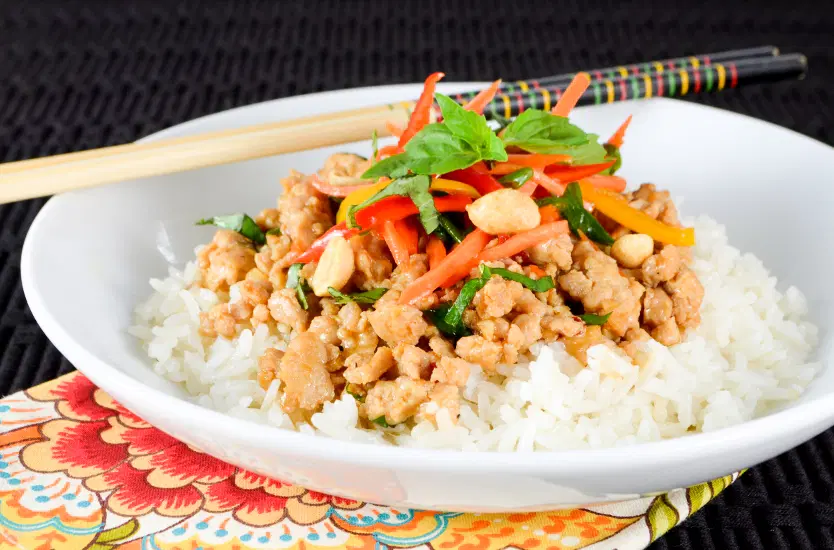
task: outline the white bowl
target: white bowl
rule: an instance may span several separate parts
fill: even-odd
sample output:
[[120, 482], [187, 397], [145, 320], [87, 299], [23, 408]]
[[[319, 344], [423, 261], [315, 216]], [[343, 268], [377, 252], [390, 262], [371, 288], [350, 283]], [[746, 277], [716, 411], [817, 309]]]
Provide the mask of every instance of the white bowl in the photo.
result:
[[[165, 276], [169, 259], [180, 264], [191, 257], [193, 247], [209, 238], [209, 229], [193, 227], [192, 221], [212, 214], [245, 211], [253, 213], [275, 202], [279, 179], [291, 168], [312, 172], [336, 149], [368, 153], [368, 142], [123, 183], [63, 195], [50, 200], [34, 221], [23, 248], [22, 265], [23, 288], [36, 319], [57, 348], [91, 380], [148, 422], [202, 451], [251, 470], [325, 492], [390, 505], [457, 511], [505, 511], [540, 510], [630, 498], [687, 486], [749, 467], [789, 449], [834, 424], [834, 374], [830, 326], [834, 313], [834, 262], [828, 239], [834, 236], [834, 184], [834, 149], [803, 136], [754, 119], [690, 103], [658, 99], [579, 109], [574, 116], [582, 126], [606, 136], [631, 112], [635, 115], [627, 140], [623, 174], [633, 182], [653, 181], [684, 197], [687, 213], [706, 213], [727, 225], [731, 244], [759, 256], [784, 285], [794, 284], [807, 294], [813, 320], [822, 328], [821, 345], [815, 356], [825, 367], [800, 400], [781, 411], [731, 428], [662, 442], [611, 449], [532, 453], [475, 453], [409, 449], [340, 442], [321, 436], [302, 435], [229, 417], [187, 402], [183, 390], [153, 373], [137, 341], [126, 333], [133, 307], [149, 294], [148, 278]], [[370, 105], [417, 96], [420, 86], [408, 85], [348, 90], [278, 100], [220, 113], [172, 128], [151, 138], [170, 137]], [[160, 254], [156, 239], [162, 222], [170, 236], [168, 260]], [[446, 93], [478, 85], [444, 85]]]

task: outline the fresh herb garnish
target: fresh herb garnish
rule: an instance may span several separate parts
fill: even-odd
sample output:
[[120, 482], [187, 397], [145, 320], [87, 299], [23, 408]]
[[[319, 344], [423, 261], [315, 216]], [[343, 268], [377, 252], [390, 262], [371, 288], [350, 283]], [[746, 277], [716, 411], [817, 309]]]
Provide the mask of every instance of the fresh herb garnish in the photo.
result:
[[349, 383], [345, 386], [345, 391], [350, 395], [358, 402], [364, 402], [365, 396], [357, 392], [353, 384]]
[[276, 227], [268, 230], [265, 235], [272, 235], [279, 236], [282, 234], [280, 228]]
[[532, 178], [534, 174], [532, 168], [528, 167], [524, 167], [520, 169], [504, 176], [499, 179], [499, 182], [514, 189], [520, 188]]
[[551, 196], [537, 201], [538, 206], [551, 205], [556, 206], [563, 218], [567, 220], [572, 232], [577, 235], [580, 231], [592, 240], [600, 244], [609, 245], [613, 244], [614, 240], [593, 215], [585, 209], [579, 184], [574, 181], [567, 186], [564, 194], [560, 197]]
[[506, 127], [502, 135], [502, 139], [506, 147], [516, 147], [532, 153], [553, 154], [565, 154], [573, 157], [572, 165], [595, 164], [603, 161], [606, 153], [604, 148], [599, 144], [597, 135], [586, 133], [577, 126], [570, 124], [567, 118], [554, 115], [546, 111], [533, 109], [525, 111]]
[[452, 304], [445, 304], [425, 312], [434, 325], [443, 333], [453, 337], [458, 338], [471, 335], [471, 331], [461, 322], [454, 326], [447, 324], [445, 318], [452, 306]]
[[213, 225], [220, 228], [235, 231], [259, 245], [265, 244], [265, 235], [257, 224], [252, 218], [244, 213], [235, 214], [203, 219], [196, 222], [196, 225]]
[[291, 289], [295, 289], [299, 303], [305, 311], [309, 308], [305, 293], [309, 291], [307, 283], [301, 277], [300, 273], [305, 264], [299, 263], [292, 264], [288, 270], [287, 277], [286, 288]]
[[547, 276], [537, 279], [533, 279], [522, 274], [517, 273], [504, 268], [489, 268], [490, 274], [499, 275], [506, 279], [517, 282], [536, 293], [548, 291], [555, 287], [555, 283], [552, 277]]
[[368, 291], [348, 294], [340, 292], [340, 291], [332, 287], [328, 287], [328, 292], [335, 300], [336, 304], [343, 305], [352, 302], [368, 304], [373, 304], [389, 290], [385, 288], [376, 288]]
[[579, 315], [580, 319], [588, 325], [601, 325], [605, 324], [608, 320], [612, 313], [613, 312], [608, 313], [603, 315], [589, 314], [585, 314]]
[[615, 163], [609, 168], [604, 171], [603, 170], [603, 174], [614, 175], [618, 169], [622, 166], [622, 159], [621, 154], [619, 148], [613, 145], [607, 143], [603, 146], [609, 159], [614, 159]]
[[377, 163], [362, 175], [362, 179], [373, 179], [383, 176], [394, 178], [402, 177], [409, 172], [420, 175], [441, 174], [468, 167], [482, 160], [507, 161], [507, 156], [502, 141], [496, 136], [482, 115], [466, 110], [449, 97], [439, 93], [435, 95], [444, 121], [427, 125], [410, 139], [404, 148], [405, 152], [385, 159]]
[[390, 196], [406, 196], [410, 198], [418, 209], [420, 220], [427, 233], [432, 233], [438, 226], [438, 213], [434, 204], [434, 200], [429, 191], [430, 178], [424, 175], [404, 177], [397, 179], [363, 202], [351, 208], [348, 214], [348, 226], [356, 227], [355, 213], [360, 210]]
[[461, 230], [446, 216], [442, 214], [438, 215], [439, 228], [456, 243], [461, 243], [465, 236]]
[[384, 415], [372, 420], [371, 421], [371, 422], [380, 426], [384, 428], [389, 428], [391, 427], [387, 422]]

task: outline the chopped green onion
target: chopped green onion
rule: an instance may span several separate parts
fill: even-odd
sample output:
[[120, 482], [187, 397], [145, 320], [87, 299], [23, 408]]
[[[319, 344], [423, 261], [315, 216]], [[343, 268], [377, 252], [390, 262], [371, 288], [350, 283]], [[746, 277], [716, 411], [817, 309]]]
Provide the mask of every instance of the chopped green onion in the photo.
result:
[[534, 174], [533, 169], [529, 167], [524, 167], [520, 169], [504, 176], [499, 179], [499, 182], [514, 189], [520, 188], [532, 178]]
[[504, 268], [491, 268], [491, 273], [502, 277], [506, 279], [518, 282], [534, 292], [545, 292], [555, 287], [555, 283], [552, 277], [546, 276], [539, 279], [533, 279], [522, 274], [516, 273]]
[[438, 219], [439, 225], [448, 236], [457, 243], [461, 243], [465, 236], [459, 228], [446, 216], [442, 214], [438, 214]]

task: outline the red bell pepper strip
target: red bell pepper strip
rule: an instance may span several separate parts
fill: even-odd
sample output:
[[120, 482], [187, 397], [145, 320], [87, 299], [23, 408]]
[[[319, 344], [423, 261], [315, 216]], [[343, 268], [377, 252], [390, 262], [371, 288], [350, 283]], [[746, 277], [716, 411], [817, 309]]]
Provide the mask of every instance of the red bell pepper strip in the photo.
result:
[[340, 236], [348, 240], [360, 232], [358, 228], [347, 228], [346, 223], [344, 222], [335, 225], [313, 242], [309, 248], [295, 259], [295, 263], [308, 263], [316, 261], [320, 258], [329, 242], [334, 238]]
[[400, 137], [397, 145], [401, 148], [417, 133], [430, 122], [432, 105], [434, 100], [434, 95], [437, 82], [446, 75], [441, 72], [435, 72], [426, 79], [422, 93], [416, 103], [407, 127]]
[[481, 252], [492, 237], [479, 229], [475, 229], [455, 248], [444, 258], [436, 268], [429, 271], [417, 279], [403, 291], [399, 300], [399, 304], [410, 304], [430, 294], [452, 275], [468, 264]]
[[608, 141], [607, 144], [617, 148], [621, 147], [624, 141], [624, 137], [627, 130], [632, 120], [632, 115], [630, 115], [615, 132]]
[[498, 90], [503, 80], [499, 79], [492, 83], [489, 87], [480, 92], [464, 106], [464, 109], [470, 111], [482, 114], [486, 106], [492, 101]]
[[549, 177], [565, 184], [583, 179], [599, 173], [612, 166], [616, 160], [612, 160], [596, 164], [573, 166], [565, 166], [561, 165], [548, 167], [545, 172]]
[[577, 73], [560, 98], [551, 112], [555, 116], [567, 117], [572, 109], [574, 108], [590, 84], [590, 75], [584, 73]]
[[482, 195], [505, 188], [494, 178], [490, 175], [489, 171], [482, 161], [467, 168], [451, 172], [443, 176], [443, 179], [448, 179], [457, 181], [468, 184], [474, 188]]
[[355, 191], [373, 184], [373, 182], [353, 185], [335, 186], [321, 180], [318, 176], [314, 176], [311, 181], [311, 185], [320, 192], [326, 195], [334, 197], [345, 197]]
[[[387, 221], [395, 221], [420, 213], [411, 199], [407, 197], [394, 196], [383, 199], [360, 210], [355, 213], [355, 220], [360, 227], [365, 228], [378, 225]], [[440, 212], [460, 212], [465, 211], [466, 206], [472, 203], [472, 198], [462, 195], [448, 195], [434, 198], [435, 207]]]

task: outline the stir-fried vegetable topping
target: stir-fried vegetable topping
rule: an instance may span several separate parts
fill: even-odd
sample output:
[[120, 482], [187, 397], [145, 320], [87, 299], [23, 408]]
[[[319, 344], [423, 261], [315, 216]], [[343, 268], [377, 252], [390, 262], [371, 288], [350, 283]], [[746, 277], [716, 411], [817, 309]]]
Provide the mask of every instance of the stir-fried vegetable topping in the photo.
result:
[[569, 122], [567, 118], [554, 115], [545, 111], [532, 109], [522, 112], [503, 132], [502, 139], [506, 147], [516, 147], [534, 153], [569, 155], [574, 165], [599, 163], [604, 161], [606, 153], [604, 148], [598, 141], [598, 136], [594, 134], [589, 134]]
[[534, 173], [533, 169], [529, 167], [524, 167], [504, 176], [499, 179], [499, 182], [515, 189], [522, 187], [526, 183], [533, 177]]
[[601, 325], [605, 324], [608, 320], [612, 313], [613, 312], [608, 313], [603, 315], [591, 314], [587, 313], [585, 314], [579, 315], [580, 319], [587, 325]]
[[270, 235], [279, 236], [282, 234], [280, 228], [272, 228], [267, 231], [265, 235]]
[[306, 293], [311, 291], [307, 283], [301, 276], [301, 270], [305, 265], [302, 263], [295, 263], [289, 267], [287, 275], [286, 288], [291, 289], [295, 289], [299, 303], [305, 311], [309, 307], [306, 297]]
[[568, 223], [572, 232], [577, 235], [581, 232], [594, 241], [606, 245], [614, 244], [614, 240], [590, 212], [584, 208], [582, 192], [578, 183], [573, 182], [568, 185], [564, 194], [560, 197], [548, 197], [537, 201], [539, 206], [552, 205], [556, 207]]
[[213, 225], [220, 228], [238, 232], [245, 237], [260, 245], [264, 244], [266, 241], [265, 235], [257, 224], [248, 214], [239, 213], [235, 214], [222, 216], [217, 216], [210, 218], [202, 219], [196, 222], [196, 225]]
[[371, 420], [371, 422], [380, 426], [384, 428], [388, 428], [391, 427], [386, 420], [385, 416], [384, 415], [377, 418]]
[[429, 177], [424, 175], [403, 177], [394, 181], [363, 202], [351, 208], [348, 214], [349, 224], [353, 227], [357, 226], [355, 215], [357, 211], [361, 210], [385, 198], [397, 195], [409, 197], [418, 209], [420, 220], [427, 233], [433, 232], [438, 227], [438, 212], [435, 207], [434, 200], [429, 191], [431, 181]]
[[536, 279], [531, 278], [504, 268], [487, 268], [492, 274], [499, 275], [503, 278], [517, 282], [536, 293], [548, 291], [555, 287], [555, 283], [552, 277], [546, 276]]
[[450, 237], [455, 243], [460, 243], [465, 238], [465, 234], [446, 216], [440, 215], [438, 220], [441, 227], [444, 233]]
[[344, 222], [335, 225], [328, 229], [324, 234], [314, 241], [308, 249], [296, 258], [296, 262], [304, 264], [316, 261], [321, 257], [328, 243], [333, 239], [337, 237], [341, 237], [347, 240], [359, 233], [359, 229], [355, 228], [348, 228]]
[[352, 293], [343, 293], [332, 287], [328, 287], [328, 292], [334, 299], [337, 304], [342, 305], [352, 302], [367, 304], [373, 304], [389, 290], [385, 288], [377, 288], [362, 292]]

